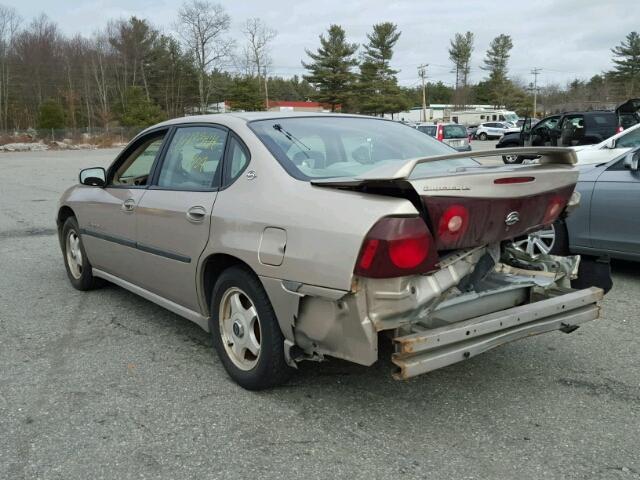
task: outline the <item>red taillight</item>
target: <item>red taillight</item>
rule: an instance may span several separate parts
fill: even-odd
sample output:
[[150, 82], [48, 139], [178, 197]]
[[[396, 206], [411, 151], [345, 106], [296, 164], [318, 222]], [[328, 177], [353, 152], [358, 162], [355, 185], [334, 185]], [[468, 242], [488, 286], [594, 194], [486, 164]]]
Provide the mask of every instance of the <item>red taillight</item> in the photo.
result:
[[391, 240], [388, 247], [389, 251], [389, 256], [393, 264], [400, 268], [414, 268], [421, 264], [426, 258], [429, 252], [430, 242], [428, 238], [424, 237], [419, 237], [415, 238], [408, 238], [396, 240]]
[[438, 125], [437, 128], [437, 137], [436, 135], [437, 140], [442, 141], [444, 137], [443, 129], [443, 125]]
[[545, 226], [546, 225], [553, 223], [565, 207], [566, 202], [566, 198], [556, 195], [551, 198], [547, 206], [542, 222]]
[[363, 243], [356, 265], [355, 273], [361, 276], [373, 278], [387, 278], [425, 273], [433, 269], [438, 259], [437, 253], [433, 247], [433, 238], [422, 218], [418, 217], [405, 218], [397, 217], [387, 217], [380, 220], [369, 232]]
[[617, 129], [617, 132], [615, 133], [622, 133], [620, 132], [624, 131], [624, 127], [623, 126], [619, 126]]
[[467, 209], [461, 205], [454, 204], [447, 208], [440, 217], [438, 225], [438, 238], [447, 243], [463, 236], [467, 229], [469, 222], [469, 214]]

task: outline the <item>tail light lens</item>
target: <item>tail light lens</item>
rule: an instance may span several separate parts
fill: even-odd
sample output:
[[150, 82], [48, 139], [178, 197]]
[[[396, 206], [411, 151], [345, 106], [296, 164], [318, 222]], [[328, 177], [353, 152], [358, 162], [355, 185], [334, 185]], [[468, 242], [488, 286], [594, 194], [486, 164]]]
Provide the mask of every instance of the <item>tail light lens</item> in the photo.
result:
[[617, 132], [615, 133], [622, 133], [620, 132], [624, 131], [624, 127], [623, 126], [619, 126], [617, 129]]
[[443, 126], [441, 124], [437, 126], [437, 137], [436, 135], [437, 140], [441, 141], [444, 139]]
[[467, 209], [461, 205], [455, 204], [448, 207], [442, 214], [438, 223], [438, 238], [445, 243], [454, 243], [456, 239], [462, 237], [468, 228], [469, 222], [469, 214]]
[[554, 222], [565, 207], [568, 199], [558, 195], [554, 195], [550, 200], [547, 206], [542, 222], [544, 225], [548, 225]]
[[404, 218], [396, 217], [386, 217], [377, 222], [367, 235], [363, 243], [355, 268], [355, 273], [360, 276], [374, 278], [387, 278], [425, 273], [433, 269], [438, 260], [437, 254], [435, 250], [432, 236], [423, 219], [419, 217]]

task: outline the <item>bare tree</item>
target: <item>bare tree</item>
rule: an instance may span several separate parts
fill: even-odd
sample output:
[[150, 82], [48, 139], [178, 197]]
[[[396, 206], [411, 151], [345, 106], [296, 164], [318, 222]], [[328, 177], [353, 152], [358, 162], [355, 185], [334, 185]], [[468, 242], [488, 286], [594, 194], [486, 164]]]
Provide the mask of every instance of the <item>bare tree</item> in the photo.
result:
[[[247, 43], [243, 50], [244, 60], [248, 74], [252, 76], [256, 75], [260, 81], [262, 74], [266, 79], [266, 73], [267, 69], [271, 63], [271, 59], [269, 55], [269, 43], [277, 36], [277, 31], [267, 26], [263, 21], [258, 18], [251, 18], [246, 21], [242, 31], [247, 39]], [[260, 91], [262, 91], [262, 83], [260, 82]]]
[[205, 113], [212, 87], [210, 72], [221, 66], [222, 62], [229, 58], [234, 47], [234, 41], [224, 36], [229, 29], [231, 20], [222, 5], [212, 3], [206, 0], [191, 0], [184, 3], [178, 12], [178, 19], [176, 27], [179, 36], [187, 50], [193, 55], [196, 65], [198, 84], [199, 104], [200, 112]]
[[9, 99], [9, 89], [11, 78], [9, 55], [21, 20], [14, 8], [0, 5], [0, 128], [7, 128]]

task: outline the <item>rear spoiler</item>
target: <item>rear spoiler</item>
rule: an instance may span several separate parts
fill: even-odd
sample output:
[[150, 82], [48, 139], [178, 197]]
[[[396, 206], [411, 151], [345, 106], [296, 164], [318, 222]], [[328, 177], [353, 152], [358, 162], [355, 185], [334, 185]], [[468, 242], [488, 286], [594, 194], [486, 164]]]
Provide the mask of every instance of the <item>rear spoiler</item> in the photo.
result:
[[443, 155], [412, 159], [399, 166], [393, 163], [388, 163], [359, 176], [350, 178], [332, 178], [311, 180], [311, 184], [322, 186], [352, 185], [372, 181], [382, 181], [407, 180], [417, 165], [427, 163], [445, 160], [468, 158], [476, 158], [513, 155], [540, 156], [538, 164], [549, 164], [574, 165], [577, 161], [576, 151], [571, 148], [559, 147], [526, 147], [524, 148], [508, 148], [474, 152], [460, 152]]

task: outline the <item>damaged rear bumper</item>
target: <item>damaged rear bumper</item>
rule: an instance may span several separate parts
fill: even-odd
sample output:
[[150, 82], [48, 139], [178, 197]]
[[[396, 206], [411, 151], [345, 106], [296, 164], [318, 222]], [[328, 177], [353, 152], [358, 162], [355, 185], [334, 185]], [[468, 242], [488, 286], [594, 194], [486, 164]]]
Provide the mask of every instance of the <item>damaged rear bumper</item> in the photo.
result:
[[539, 301], [435, 328], [426, 329], [417, 324], [411, 326], [412, 332], [392, 339], [397, 348], [391, 360], [399, 369], [395, 375], [396, 379], [407, 379], [469, 358], [509, 342], [534, 335], [555, 330], [571, 331], [581, 323], [598, 318], [600, 313], [600, 302], [603, 296], [603, 290], [593, 287], [582, 290], [570, 291], [557, 291], [557, 295]]

